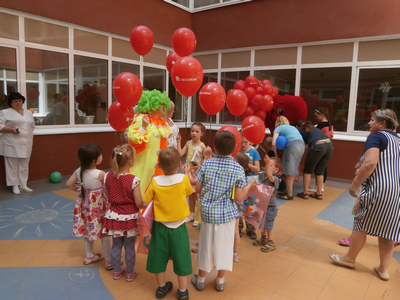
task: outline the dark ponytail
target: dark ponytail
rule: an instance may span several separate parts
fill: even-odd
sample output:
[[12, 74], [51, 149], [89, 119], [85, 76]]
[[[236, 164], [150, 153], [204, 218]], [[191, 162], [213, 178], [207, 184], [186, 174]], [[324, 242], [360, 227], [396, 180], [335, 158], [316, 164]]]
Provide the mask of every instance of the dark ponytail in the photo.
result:
[[98, 157], [102, 154], [102, 150], [98, 145], [94, 144], [88, 144], [81, 146], [78, 151], [78, 158], [80, 162], [80, 176], [81, 192], [81, 196], [83, 200], [85, 196], [85, 193], [83, 183], [83, 178], [84, 172], [92, 166], [93, 162], [97, 161]]

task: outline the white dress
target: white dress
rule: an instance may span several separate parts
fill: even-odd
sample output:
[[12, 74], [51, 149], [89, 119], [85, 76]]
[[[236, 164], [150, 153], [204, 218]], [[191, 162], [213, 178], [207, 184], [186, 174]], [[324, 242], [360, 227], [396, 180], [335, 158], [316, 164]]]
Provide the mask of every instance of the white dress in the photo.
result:
[[168, 119], [172, 122], [173, 126], [170, 126], [171, 133], [167, 138], [167, 145], [168, 147], [172, 147], [176, 149], [177, 149], [177, 143], [176, 138], [179, 133], [179, 129], [172, 120], [171, 118]]
[[12, 108], [0, 110], [0, 130], [2, 130], [5, 126], [9, 126], [15, 128], [19, 128], [20, 132], [19, 134], [11, 133], [2, 133], [0, 139], [0, 155], [7, 157], [24, 158], [29, 158], [31, 154], [32, 150], [33, 140], [33, 131], [35, 128], [35, 124], [32, 113], [24, 108], [23, 111], [23, 115], [20, 114]]

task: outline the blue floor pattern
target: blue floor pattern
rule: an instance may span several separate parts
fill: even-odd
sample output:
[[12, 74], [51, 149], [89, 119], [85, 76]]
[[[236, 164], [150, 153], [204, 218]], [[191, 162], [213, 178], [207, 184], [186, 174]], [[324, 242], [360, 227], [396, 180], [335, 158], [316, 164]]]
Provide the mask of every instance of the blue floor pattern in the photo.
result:
[[29, 299], [52, 300], [95, 299], [102, 299], [107, 300], [115, 299], [104, 285], [99, 273], [98, 267], [88, 267], [35, 267], [13, 268], [0, 268], [0, 299], [9, 300], [22, 300]]

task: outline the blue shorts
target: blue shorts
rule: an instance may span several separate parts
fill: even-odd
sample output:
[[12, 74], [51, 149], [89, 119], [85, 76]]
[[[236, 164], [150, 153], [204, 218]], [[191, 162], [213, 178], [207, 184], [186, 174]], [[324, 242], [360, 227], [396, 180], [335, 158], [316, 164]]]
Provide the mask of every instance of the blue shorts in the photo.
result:
[[292, 140], [287, 143], [287, 144], [286, 148], [284, 150], [282, 164], [283, 162], [283, 168], [282, 173], [285, 175], [298, 175], [298, 167], [299, 165], [305, 150], [305, 144], [303, 140]]
[[269, 231], [273, 229], [274, 221], [277, 215], [277, 212], [278, 210], [276, 205], [268, 205], [267, 213], [266, 218], [264, 225], [264, 230], [265, 230]]

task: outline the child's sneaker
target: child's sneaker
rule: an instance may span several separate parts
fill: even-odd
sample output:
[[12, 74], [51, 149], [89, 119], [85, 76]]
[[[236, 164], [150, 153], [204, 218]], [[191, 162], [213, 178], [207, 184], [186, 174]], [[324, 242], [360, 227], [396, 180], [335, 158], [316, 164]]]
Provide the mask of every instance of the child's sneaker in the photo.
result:
[[194, 227], [198, 227], [199, 226], [199, 222], [198, 221], [194, 221], [192, 225]]
[[223, 283], [219, 283], [219, 279], [217, 275], [215, 282], [216, 291], [217, 290], [218, 292], [222, 292], [224, 291], [225, 283], [226, 285], [226, 280], [227, 279], [223, 278]]
[[125, 267], [121, 267], [121, 271], [119, 272], [114, 272], [113, 279], [115, 280], [119, 280], [122, 276], [123, 275], [126, 273], [126, 269]]
[[86, 257], [84, 258], [83, 263], [86, 265], [100, 261], [104, 260], [104, 256], [103, 256], [99, 253], [95, 253], [93, 257]]
[[191, 279], [191, 282], [198, 292], [199, 291], [203, 291], [205, 288], [205, 282], [200, 282], [198, 281], [199, 277], [199, 275], [198, 274], [194, 274]]
[[179, 300], [188, 300], [189, 298], [189, 291], [187, 289], [183, 292], [181, 292], [178, 288], [177, 292], [177, 296]]
[[172, 290], [173, 286], [173, 283], [169, 281], [165, 283], [164, 287], [158, 287], [158, 289], [156, 291], [156, 298], [159, 299], [164, 298], [168, 292]]
[[185, 223], [193, 222], [194, 220], [194, 213], [193, 215], [191, 214], [185, 219]]
[[136, 276], [137, 276], [138, 272], [138, 271], [135, 267], [133, 273], [134, 274], [126, 274], [126, 281], [129, 282], [133, 281]]
[[234, 251], [233, 256], [233, 262], [238, 263], [236, 262], [240, 262], [239, 261], [238, 253], [235, 253]]
[[276, 245], [274, 243], [271, 243], [264, 245], [261, 249], [262, 252], [267, 252], [265, 253], [270, 252], [276, 250]]

